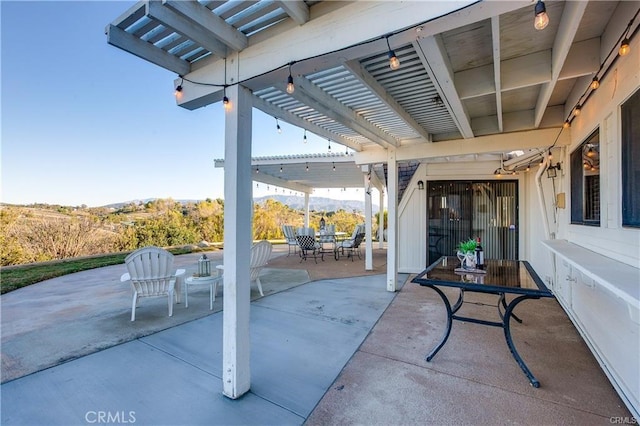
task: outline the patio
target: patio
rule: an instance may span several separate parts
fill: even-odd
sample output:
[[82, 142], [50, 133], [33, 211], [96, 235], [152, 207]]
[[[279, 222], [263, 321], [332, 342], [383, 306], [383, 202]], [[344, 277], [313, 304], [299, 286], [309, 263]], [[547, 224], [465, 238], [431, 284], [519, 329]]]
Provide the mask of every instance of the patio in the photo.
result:
[[[608, 424], [617, 419], [633, 419], [559, 304], [554, 300], [527, 301], [520, 306], [518, 314], [525, 322], [514, 326], [515, 345], [542, 383], [538, 390], [531, 387], [508, 352], [501, 331], [466, 323], [456, 323], [448, 343], [430, 364], [423, 360], [444, 329], [444, 310], [436, 293], [409, 282], [409, 275], [401, 275], [402, 289], [396, 293], [385, 291], [385, 274], [363, 272], [363, 261], [302, 263], [294, 256], [286, 257], [286, 246], [278, 248], [263, 281], [265, 296], [251, 302], [251, 348], [252, 384], [250, 392], [235, 402], [222, 396], [222, 313], [209, 311], [206, 291], [191, 293], [189, 310], [178, 304], [170, 324], [163, 323], [164, 329], [2, 384], [2, 424], [84, 424], [98, 421], [100, 415], [112, 422], [145, 424], [500, 424], [504, 423], [569, 424]], [[163, 300], [141, 303], [139, 320], [161, 320], [167, 316]], [[100, 318], [103, 330], [130, 314], [125, 300], [109, 320]], [[347, 278], [329, 277], [304, 283], [296, 281], [301, 273], [311, 275], [321, 273], [348, 274]], [[92, 319], [79, 307], [65, 310], [78, 327]], [[4, 377], [7, 322], [12, 318], [3, 295], [3, 381]], [[467, 309], [493, 315], [492, 300], [481, 298]], [[100, 278], [105, 295], [113, 283], [105, 282], [105, 271], [96, 270], [78, 274], [85, 281], [90, 273]], [[30, 291], [48, 291], [46, 299], [63, 299], [50, 285], [37, 285]], [[56, 340], [74, 342], [73, 328], [67, 328]], [[32, 352], [51, 349], [31, 340]], [[177, 264], [193, 265], [193, 259], [177, 256]], [[374, 266], [384, 269], [375, 259], [386, 254], [384, 250], [375, 250]], [[103, 268], [117, 280], [119, 267]], [[201, 315], [185, 321], [185, 313]]]

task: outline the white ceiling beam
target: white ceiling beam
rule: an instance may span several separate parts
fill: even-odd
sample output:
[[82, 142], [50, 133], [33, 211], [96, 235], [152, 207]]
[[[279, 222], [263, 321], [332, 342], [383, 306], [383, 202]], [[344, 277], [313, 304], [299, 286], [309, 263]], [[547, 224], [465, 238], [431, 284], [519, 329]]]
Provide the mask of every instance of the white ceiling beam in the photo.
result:
[[362, 149], [360, 144], [354, 142], [338, 134], [329, 131], [302, 118], [290, 112], [276, 106], [268, 102], [261, 98], [254, 96], [254, 107], [262, 111], [266, 114], [277, 118], [283, 121], [306, 130], [317, 135], [331, 140], [350, 148], [355, 151], [359, 151]]
[[190, 72], [190, 64], [187, 62], [156, 47], [152, 44], [138, 38], [113, 25], [107, 25], [106, 30], [107, 42], [112, 45], [170, 71], [174, 72], [179, 75], [185, 75]]
[[217, 56], [226, 59], [228, 51], [226, 46], [216, 38], [210, 31], [195, 23], [191, 20], [162, 4], [160, 0], [150, 0], [146, 2], [146, 14], [147, 16], [160, 22], [164, 25], [173, 29], [178, 33], [192, 40]]
[[283, 1], [276, 1], [275, 3], [279, 5], [298, 25], [302, 25], [309, 21], [310, 15], [309, 8], [304, 1], [300, 0], [285, 0]]
[[500, 32], [500, 20], [499, 15], [491, 18], [492, 41], [493, 61], [493, 71], [495, 91], [498, 131], [503, 133], [502, 99], [501, 94], [502, 87], [501, 80], [501, 55]]
[[564, 65], [558, 77], [559, 80], [581, 77], [585, 75], [591, 75], [597, 72], [600, 67], [600, 37], [590, 39], [575, 43], [571, 47], [565, 60]]
[[575, 2], [565, 2], [563, 13], [552, 49], [551, 67], [552, 74], [551, 79], [548, 83], [543, 84], [537, 99], [535, 111], [534, 126], [538, 127], [542, 119], [558, 79], [568, 53], [570, 49], [583, 16], [589, 2], [585, 1], [579, 1]]
[[393, 97], [389, 95], [382, 85], [363, 67], [359, 61], [355, 60], [344, 62], [344, 67], [352, 73], [357, 79], [377, 96], [379, 100], [383, 103], [397, 115], [413, 130], [424, 138], [427, 142], [431, 142], [431, 135], [410, 115], [403, 108]]
[[503, 61], [501, 64], [501, 85], [503, 91], [510, 90], [539, 85], [549, 82], [552, 78], [551, 73], [552, 68], [551, 63], [551, 50], [546, 50], [526, 55]]
[[489, 95], [495, 93], [496, 87], [494, 76], [494, 66], [490, 65], [486, 65], [484, 66], [476, 67], [454, 73], [455, 86], [460, 99], [466, 99]]
[[[367, 138], [373, 142], [385, 147], [394, 146], [398, 146], [398, 141], [378, 128], [351, 109], [338, 101], [323, 90], [315, 85], [307, 79], [302, 77], [294, 77], [295, 91], [291, 96], [320, 113], [348, 127]], [[275, 86], [284, 91], [284, 84], [280, 83], [281, 87]]]
[[209, 9], [195, 0], [163, 0], [164, 5], [180, 13], [190, 20], [204, 29], [212, 36], [234, 51], [240, 51], [247, 47], [248, 43], [248, 38], [234, 27], [226, 23], [226, 21], [215, 14]]
[[440, 37], [428, 36], [419, 38], [412, 43], [432, 81], [463, 137], [470, 138], [474, 137], [468, 114], [455, 88], [453, 75], [450, 64], [444, 46]]
[[[565, 131], [560, 133], [561, 128], [549, 128], [510, 133], [504, 133], [477, 137], [466, 139], [460, 139], [429, 144], [403, 146], [396, 149], [396, 161], [421, 160], [440, 157], [479, 154], [510, 152], [516, 150], [523, 150], [548, 147], [555, 143], [556, 147], [570, 145], [570, 133]], [[387, 151], [379, 148], [372, 148], [354, 154], [354, 158], [357, 164], [387, 163]]]

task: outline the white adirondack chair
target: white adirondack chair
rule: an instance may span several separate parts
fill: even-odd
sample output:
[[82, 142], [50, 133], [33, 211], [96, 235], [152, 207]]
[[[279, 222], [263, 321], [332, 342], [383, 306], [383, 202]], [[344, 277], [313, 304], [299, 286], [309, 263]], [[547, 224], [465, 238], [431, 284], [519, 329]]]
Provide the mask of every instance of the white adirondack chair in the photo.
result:
[[267, 264], [272, 251], [272, 244], [265, 240], [263, 240], [253, 245], [251, 249], [250, 270], [250, 281], [256, 283], [261, 296], [264, 296], [259, 276], [261, 271]]
[[[168, 302], [169, 316], [173, 315], [173, 306], [176, 281], [179, 277], [185, 273], [185, 269], [179, 269], [174, 272], [173, 265], [174, 256], [169, 252], [161, 248], [151, 246], [139, 249], [131, 253], [125, 258], [125, 262], [128, 272], [121, 276], [121, 282], [130, 281], [133, 292], [131, 321], [135, 321], [135, 310], [139, 299], [143, 297], [151, 297], [168, 296]], [[176, 294], [179, 295], [179, 288]]]

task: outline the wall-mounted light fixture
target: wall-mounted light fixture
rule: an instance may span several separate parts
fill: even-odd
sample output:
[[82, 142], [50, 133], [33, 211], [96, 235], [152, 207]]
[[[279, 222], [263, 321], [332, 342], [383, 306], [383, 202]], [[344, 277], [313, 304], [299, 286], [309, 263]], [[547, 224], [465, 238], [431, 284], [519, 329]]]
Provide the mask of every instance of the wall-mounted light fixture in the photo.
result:
[[424, 182], [421, 180], [420, 180], [417, 182], [418, 190], [424, 190]]
[[553, 178], [557, 177], [557, 172], [561, 170], [561, 164], [559, 163], [555, 164], [557, 165], [552, 165], [547, 168], [547, 177], [549, 178]]

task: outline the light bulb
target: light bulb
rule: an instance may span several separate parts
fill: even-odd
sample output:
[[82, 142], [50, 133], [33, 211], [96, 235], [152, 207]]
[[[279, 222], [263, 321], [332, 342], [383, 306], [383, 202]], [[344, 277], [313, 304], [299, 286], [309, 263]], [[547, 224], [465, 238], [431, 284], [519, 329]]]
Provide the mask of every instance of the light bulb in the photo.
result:
[[619, 50], [619, 55], [622, 56], [626, 56], [629, 52], [630, 54], [630, 47], [629, 43], [630, 43], [629, 39], [625, 37], [622, 41]]
[[594, 77], [592, 81], [590, 86], [592, 90], [594, 90], [598, 89], [600, 85], [599, 81], [597, 77]]
[[231, 104], [228, 97], [226, 96], [224, 96], [223, 99], [223, 106], [226, 111], [230, 110], [231, 106]]
[[580, 115], [581, 111], [581, 106], [579, 105], [577, 105], [574, 110], [574, 116], [576, 116], [576, 117]]
[[547, 27], [549, 22], [549, 18], [546, 12], [546, 8], [544, 2], [540, 0], [535, 5], [534, 11], [535, 15], [534, 22], [534, 26], [537, 30], [541, 30]]
[[389, 64], [391, 69], [394, 70], [398, 69], [400, 66], [400, 62], [395, 53], [393, 50], [390, 50], [388, 56], [389, 54]]
[[290, 94], [294, 93], [295, 89], [295, 88], [291, 74], [288, 77], [288, 81], [286, 89], [287, 93]]
[[563, 124], [563, 128], [566, 128], [564, 129], [570, 128], [571, 124], [570, 123], [567, 119]]

